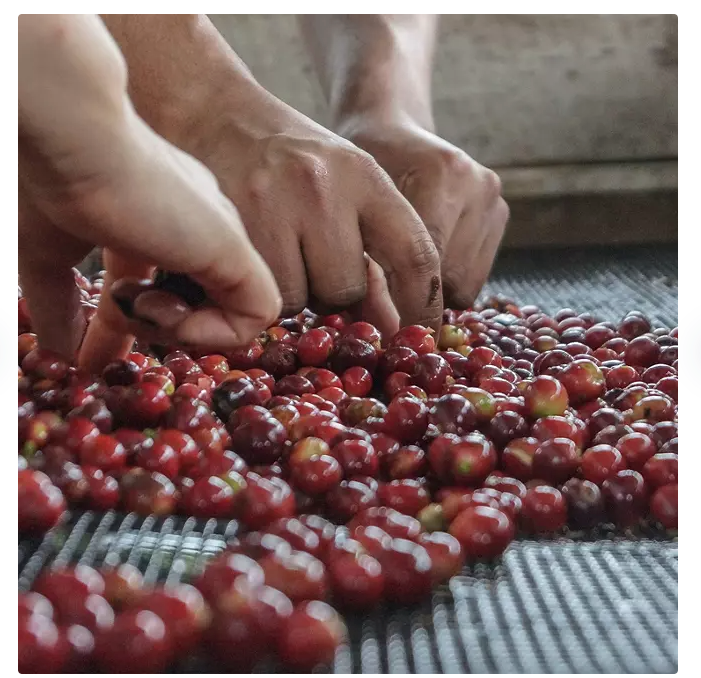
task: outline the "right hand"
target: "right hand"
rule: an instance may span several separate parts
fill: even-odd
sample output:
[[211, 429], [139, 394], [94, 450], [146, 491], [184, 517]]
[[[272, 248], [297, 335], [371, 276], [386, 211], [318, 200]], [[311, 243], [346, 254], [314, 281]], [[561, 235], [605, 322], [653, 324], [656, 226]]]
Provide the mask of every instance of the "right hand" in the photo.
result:
[[[204, 287], [217, 307], [191, 311], [165, 328], [174, 341], [205, 344], [224, 351], [251, 340], [278, 316], [282, 304], [272, 274], [249, 241], [235, 207], [219, 190], [215, 179], [207, 169], [154, 133], [134, 112], [126, 93], [126, 68], [117, 48], [99, 19], [93, 16], [23, 15], [19, 18], [20, 61], [19, 114], [19, 265], [21, 281], [41, 346], [72, 356], [82, 336], [77, 289], [71, 269], [96, 245], [106, 246], [107, 286], [120, 277], [150, 277], [155, 267], [189, 274]], [[106, 292], [81, 350], [81, 364], [91, 370], [100, 370], [107, 362], [128, 352], [139, 326], [123, 317]], [[142, 316], [167, 318], [167, 308], [146, 308]]]
[[370, 155], [292, 109], [252, 82], [240, 86], [219, 88], [218, 115], [209, 111], [203, 120], [189, 121], [187, 128], [194, 130], [197, 138], [184, 144], [217, 175], [223, 190], [237, 205], [252, 241], [274, 273], [283, 299], [283, 313], [292, 314], [307, 306], [322, 313], [351, 307], [362, 301], [362, 314], [386, 335], [394, 334], [401, 324], [438, 325], [442, 311], [440, 260], [430, 235], [414, 209]]

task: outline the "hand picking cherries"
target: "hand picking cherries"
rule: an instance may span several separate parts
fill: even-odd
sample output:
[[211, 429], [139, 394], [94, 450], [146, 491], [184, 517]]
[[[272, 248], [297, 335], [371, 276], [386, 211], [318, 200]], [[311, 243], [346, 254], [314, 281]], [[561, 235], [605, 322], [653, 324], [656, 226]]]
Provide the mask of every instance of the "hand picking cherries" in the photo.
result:
[[[19, 299], [18, 376], [19, 532], [40, 534], [59, 525], [68, 508], [239, 520], [240, 531], [227, 548], [188, 584], [145, 587], [137, 570], [127, 565], [100, 573], [85, 566], [41, 573], [33, 592], [19, 596], [20, 672], [49, 672], [97, 669], [109, 672], [160, 672], [198, 651], [231, 671], [249, 671], [269, 656], [300, 672], [331, 661], [346, 632], [343, 621], [330, 604], [345, 610], [365, 610], [382, 602], [411, 605], [470, 562], [498, 558], [518, 534], [559, 534], [564, 530], [633, 529], [646, 522], [677, 533], [677, 329], [653, 329], [648, 318], [633, 310], [616, 325], [565, 308], [551, 317], [537, 308], [496, 296], [470, 311], [446, 310], [441, 332], [413, 325], [386, 339], [372, 326], [340, 314], [323, 316], [307, 311], [280, 321], [248, 345], [225, 355], [138, 344], [125, 359], [108, 365], [101, 375], [86, 374], [57, 355], [38, 347], [23, 297]], [[91, 281], [76, 273], [87, 315], [92, 315], [103, 285], [100, 275]]]

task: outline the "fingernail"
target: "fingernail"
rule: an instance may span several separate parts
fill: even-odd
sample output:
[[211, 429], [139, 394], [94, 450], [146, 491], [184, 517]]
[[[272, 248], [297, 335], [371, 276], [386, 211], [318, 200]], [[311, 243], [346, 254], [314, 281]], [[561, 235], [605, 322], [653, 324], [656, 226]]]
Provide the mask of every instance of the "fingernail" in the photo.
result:
[[134, 318], [139, 320], [167, 330], [176, 327], [192, 313], [192, 309], [180, 297], [168, 292], [156, 289], [151, 289], [142, 293], [134, 300], [133, 307]]

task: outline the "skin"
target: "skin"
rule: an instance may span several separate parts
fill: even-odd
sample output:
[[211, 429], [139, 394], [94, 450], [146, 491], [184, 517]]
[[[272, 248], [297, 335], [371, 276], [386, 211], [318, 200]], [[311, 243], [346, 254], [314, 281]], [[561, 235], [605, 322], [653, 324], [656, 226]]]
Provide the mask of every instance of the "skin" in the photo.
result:
[[440, 255], [445, 298], [449, 307], [462, 308], [472, 305], [490, 270], [508, 219], [508, 208], [501, 195], [501, 182], [494, 172], [482, 166], [465, 153], [436, 135], [431, 102], [431, 74], [437, 19], [430, 15], [339, 15], [303, 15], [300, 21], [330, 106], [334, 130], [371, 154], [390, 176], [399, 190], [416, 210], [429, 232]]
[[[155, 266], [189, 274], [206, 289], [214, 304], [211, 308], [181, 313], [175, 321], [159, 328], [157, 334], [183, 343], [204, 343], [225, 350], [251, 339], [279, 315], [281, 299], [272, 274], [250, 242], [234, 205], [219, 189], [213, 175], [203, 165], [157, 135], [136, 114], [127, 95], [127, 73], [123, 57], [101, 21], [94, 15], [22, 15], [19, 19], [19, 274], [40, 345], [72, 357], [85, 329], [72, 270], [95, 245], [106, 247], [107, 284], [123, 276], [149, 277]], [[106, 293], [83, 344], [79, 362], [92, 371], [129, 350], [135, 332], [145, 328], [122, 317]], [[165, 298], [141, 304], [144, 317], [162, 320], [176, 300]]]
[[283, 299], [283, 313], [294, 313], [306, 306], [324, 312], [356, 307], [386, 335], [396, 332], [400, 323], [439, 326], [442, 309], [440, 261], [434, 241], [411, 203], [396, 189], [391, 177], [370, 154], [292, 109], [261, 87], [205, 16], [189, 15], [110, 15], [102, 16], [126, 57], [130, 75], [130, 94], [140, 114], [158, 132], [203, 162], [217, 177], [225, 194], [235, 202], [252, 242], [273, 271]]

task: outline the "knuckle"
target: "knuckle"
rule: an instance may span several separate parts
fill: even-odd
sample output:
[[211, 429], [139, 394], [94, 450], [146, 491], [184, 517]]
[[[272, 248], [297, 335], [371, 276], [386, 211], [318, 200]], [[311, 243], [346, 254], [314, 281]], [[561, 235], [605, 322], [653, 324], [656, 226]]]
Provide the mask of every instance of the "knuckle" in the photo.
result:
[[436, 151], [435, 160], [441, 172], [463, 179], [467, 178], [473, 175], [474, 171], [474, 162], [466, 152], [456, 148], [442, 148]]
[[486, 198], [490, 202], [495, 202], [500, 198], [502, 191], [502, 183], [501, 179], [497, 173], [489, 169], [485, 169], [482, 181]]

